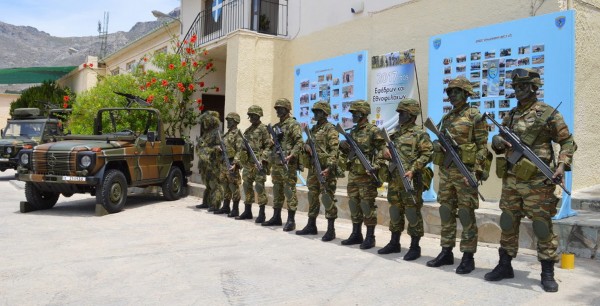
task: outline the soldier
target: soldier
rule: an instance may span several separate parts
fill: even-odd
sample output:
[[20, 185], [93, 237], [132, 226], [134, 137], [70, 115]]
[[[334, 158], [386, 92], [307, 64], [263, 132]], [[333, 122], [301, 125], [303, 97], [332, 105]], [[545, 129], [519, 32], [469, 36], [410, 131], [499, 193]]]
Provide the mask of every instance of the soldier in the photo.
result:
[[233, 163], [236, 167], [240, 164], [243, 168], [242, 172], [243, 186], [245, 197], [245, 208], [243, 213], [236, 218], [236, 220], [253, 219], [251, 207], [255, 197], [255, 190], [258, 196], [259, 214], [255, 223], [264, 222], [264, 209], [268, 201], [265, 189], [265, 184], [268, 167], [268, 152], [271, 147], [271, 143], [269, 135], [265, 125], [261, 123], [260, 117], [264, 115], [261, 107], [256, 105], [251, 105], [247, 112], [251, 125], [244, 132], [244, 137], [247, 139], [257, 158], [262, 164], [265, 171], [259, 171], [245, 149], [239, 150]]
[[[330, 241], [336, 238], [334, 224], [337, 214], [337, 208], [335, 204], [335, 194], [337, 179], [336, 171], [339, 146], [339, 136], [333, 125], [327, 119], [331, 112], [330, 104], [324, 101], [319, 101], [313, 105], [312, 110], [316, 124], [312, 127], [310, 131], [314, 141], [322, 171], [321, 173], [326, 182], [327, 188], [323, 188], [320, 184], [311, 161], [306, 164], [309, 165], [307, 180], [309, 208], [308, 215], [308, 224], [301, 230], [296, 232], [297, 235], [317, 235], [316, 219], [319, 213], [320, 207], [319, 195], [323, 193], [322, 198], [325, 209], [325, 215], [328, 222], [328, 227], [326, 232], [322, 238], [322, 241]], [[311, 159], [313, 153], [308, 145], [305, 145], [305, 150]]]
[[[477, 249], [478, 230], [474, 212], [479, 206], [478, 191], [467, 184], [467, 180], [453, 163], [448, 167], [443, 167], [443, 154], [442, 149], [436, 139], [434, 143], [434, 163], [439, 166], [440, 173], [438, 200], [440, 204], [439, 211], [442, 225], [441, 236], [441, 244], [442, 250], [436, 258], [427, 262], [427, 266], [434, 267], [454, 264], [454, 258], [452, 250], [456, 241], [456, 217], [458, 216], [463, 227], [461, 236], [460, 249], [463, 254], [462, 260], [456, 270], [456, 274], [467, 274], [474, 270], [475, 266], [473, 256]], [[472, 107], [466, 102], [468, 97], [474, 95], [471, 84], [465, 77], [459, 77], [450, 81], [446, 91], [453, 108], [450, 112], [443, 116], [438, 129], [450, 135], [458, 145], [458, 152], [463, 162], [470, 171], [474, 173], [477, 180], [487, 179], [484, 175], [485, 162], [490, 153], [487, 148], [488, 128], [487, 124], [476, 107]]]
[[[503, 174], [503, 186], [499, 205], [502, 211], [500, 225], [502, 230], [500, 244], [498, 265], [484, 277], [487, 281], [496, 281], [514, 277], [511, 261], [516, 256], [518, 249], [520, 221], [524, 216], [532, 219], [533, 231], [537, 238], [538, 259], [541, 263], [541, 285], [546, 292], [558, 292], [558, 285], [554, 278], [554, 263], [558, 261], [557, 249], [558, 245], [557, 237], [553, 232], [552, 218], [557, 212], [556, 207], [558, 200], [554, 193], [556, 185], [551, 182], [524, 156], [514, 165], [507, 165], [506, 160], [498, 156], [496, 165], [506, 165], [497, 171]], [[542, 84], [538, 73], [532, 70], [519, 68], [512, 71], [512, 83], [518, 103], [503, 120], [502, 125], [509, 128], [543, 161], [548, 165], [554, 160], [553, 141], [561, 146], [558, 155], [558, 166], [554, 165], [555, 171], [553, 177], [562, 179], [564, 185], [564, 172], [570, 170], [574, 153], [577, 147], [561, 114], [550, 106], [537, 100], [536, 92]], [[501, 135], [495, 135], [492, 140], [492, 147], [497, 154], [505, 153], [507, 157], [514, 152]]]
[[397, 105], [399, 124], [391, 137], [405, 169], [405, 176], [412, 181], [415, 192], [413, 195], [406, 193], [403, 183], [397, 170], [391, 172], [391, 178], [389, 182], [387, 196], [389, 204], [391, 240], [386, 246], [377, 252], [381, 254], [400, 253], [400, 236], [405, 224], [405, 213], [408, 220], [408, 232], [411, 237], [411, 244], [409, 250], [403, 259], [409, 261], [417, 259], [421, 256], [421, 250], [419, 244], [420, 239], [424, 234], [423, 220], [421, 210], [423, 203], [422, 194], [424, 187], [424, 172], [428, 171], [425, 177], [430, 180], [430, 170], [426, 166], [431, 160], [431, 156], [433, 152], [432, 143], [427, 132], [414, 123], [421, 111], [418, 101], [411, 99], [404, 99]]
[[220, 148], [220, 142], [218, 138], [218, 129], [220, 126], [219, 113], [214, 111], [208, 111], [201, 115], [200, 120], [202, 131], [202, 135], [198, 144], [199, 170], [203, 181], [206, 187], [203, 197], [203, 204], [196, 207], [205, 209], [205, 206], [216, 214], [223, 198], [223, 191], [221, 178], [221, 174], [225, 169], [224, 163], [214, 163], [215, 160], [222, 160]]
[[[353, 226], [352, 232], [348, 239], [342, 241], [341, 245], [349, 245], [360, 244], [360, 249], [369, 249], [375, 246], [375, 239], [374, 230], [377, 223], [377, 215], [375, 203], [375, 198], [377, 195], [377, 185], [356, 156], [354, 156], [347, 161], [347, 168], [349, 172], [347, 191], [349, 198], [349, 204]], [[385, 167], [385, 161], [381, 153], [385, 150], [385, 142], [380, 130], [374, 125], [368, 122], [368, 116], [371, 110], [369, 102], [360, 100], [352, 103], [349, 110], [352, 114], [352, 119], [355, 125], [350, 134], [366, 157], [372, 162], [373, 167]], [[350, 148], [346, 141], [342, 141], [339, 148], [348, 154]], [[367, 228], [367, 232], [364, 241], [361, 230], [363, 221]]]
[[298, 122], [294, 118], [290, 116], [291, 104], [289, 100], [285, 98], [280, 98], [276, 102], [274, 107], [280, 122], [274, 125], [273, 128], [283, 149], [288, 169], [287, 171], [274, 150], [271, 155], [272, 163], [272, 170], [271, 175], [273, 183], [273, 206], [274, 212], [272, 218], [261, 225], [266, 226], [282, 225], [281, 212], [284, 200], [288, 203], [288, 217], [286, 223], [283, 228], [284, 231], [291, 231], [296, 228], [295, 221], [295, 215], [298, 203], [296, 193], [297, 171], [299, 167], [299, 157], [303, 146], [303, 142], [301, 128]]
[[[221, 180], [225, 183], [223, 184], [224, 194], [224, 203], [222, 208], [216, 213], [221, 214], [228, 213], [228, 217], [237, 217], [239, 214], [240, 188], [241, 177], [240, 175], [239, 168], [233, 164], [235, 156], [240, 150], [242, 141], [237, 127], [240, 122], [240, 117], [236, 112], [232, 112], [226, 115], [227, 131], [223, 136], [223, 141], [227, 151], [227, 155], [230, 159], [233, 169], [229, 169], [222, 172]], [[233, 208], [230, 210], [229, 204], [233, 201]]]

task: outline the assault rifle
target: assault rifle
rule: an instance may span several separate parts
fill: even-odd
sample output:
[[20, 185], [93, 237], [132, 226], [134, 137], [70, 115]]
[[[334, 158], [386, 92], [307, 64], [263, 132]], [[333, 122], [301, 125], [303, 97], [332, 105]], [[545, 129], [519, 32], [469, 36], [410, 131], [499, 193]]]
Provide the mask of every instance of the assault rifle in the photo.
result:
[[256, 156], [254, 151], [250, 145], [248, 141], [240, 130], [238, 130], [245, 148], [249, 156], [252, 160], [257, 168], [259, 172], [264, 173], [264, 168], [262, 164], [258, 159]]
[[324, 196], [328, 195], [328, 190], [325, 177], [322, 174], [322, 169], [316, 148], [316, 145], [309, 129], [308, 126], [304, 126], [304, 131], [307, 136], [307, 143], [310, 147], [311, 153], [311, 159], [314, 167], [314, 171], [320, 184], [325, 191]]
[[478, 188], [478, 184], [476, 180], [475, 180], [466, 166], [462, 161], [455, 148], [458, 146], [447, 130], [445, 131], [445, 135], [440, 132], [429, 117], [425, 122], [425, 126], [434, 133], [437, 137], [444, 151], [445, 158], [443, 164], [448, 169], [453, 162], [457, 168], [462, 175], [467, 179], [469, 186], [475, 189], [483, 201], [486, 201], [480, 192], [479, 192]]
[[283, 149], [279, 141], [278, 137], [278, 133], [276, 133], [271, 125], [272, 124], [267, 124], [267, 129], [272, 138], [274, 142], [274, 148], [277, 155], [278, 155], [280, 160], [286, 171], [289, 171], [288, 165], [285, 159], [285, 155], [283, 151]]
[[388, 133], [386, 129], [382, 127], [383, 136], [389, 150], [392, 158], [392, 162], [390, 167], [392, 172], [394, 168], [397, 169], [399, 175], [402, 180], [405, 190], [410, 195], [412, 200], [415, 205], [417, 204], [414, 196], [415, 190], [408, 178], [405, 176], [406, 172], [402, 162], [396, 148], [394, 142], [390, 138]]
[[524, 156], [528, 159], [553, 183], [559, 186], [569, 195], [571, 194], [562, 183], [560, 177], [553, 178], [554, 173], [547, 164], [543, 161], [524, 143], [521, 140], [510, 128], [501, 125], [487, 112], [483, 114], [483, 118], [488, 118], [498, 127], [500, 136], [509, 144], [513, 150], [511, 154], [506, 156], [507, 160], [510, 164], [514, 165]]
[[226, 165], [227, 169], [228, 172], [231, 177], [234, 177], [234, 171], [230, 168], [232, 168], [231, 161], [230, 163], [229, 157], [227, 153], [226, 147], [221, 134], [220, 128], [218, 128], [217, 131], [220, 144], [219, 144], [222, 154], [224, 160]]
[[369, 162], [364, 154], [353, 138], [343, 129], [339, 123], [338, 123], [335, 128], [341, 134], [345, 137], [347, 141], [351, 148], [352, 152], [359, 160], [362, 165], [368, 173], [373, 179], [377, 186], [377, 187], [381, 187], [383, 185], [382, 181], [378, 177], [376, 171]]

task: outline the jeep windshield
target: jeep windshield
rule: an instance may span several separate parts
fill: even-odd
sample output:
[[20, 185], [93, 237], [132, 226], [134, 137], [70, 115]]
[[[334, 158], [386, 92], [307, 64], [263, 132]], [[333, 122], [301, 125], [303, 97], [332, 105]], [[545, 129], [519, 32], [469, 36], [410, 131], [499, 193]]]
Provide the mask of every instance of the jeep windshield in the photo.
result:
[[4, 135], [5, 138], [9, 138], [24, 137], [28, 138], [41, 137], [44, 126], [44, 122], [9, 122], [5, 130]]
[[95, 135], [138, 136], [145, 135], [150, 131], [157, 132], [159, 129], [158, 125], [159, 123], [157, 110], [151, 109], [143, 109], [131, 108], [127, 109], [119, 108], [115, 108], [111, 109], [103, 109], [99, 111], [96, 120]]

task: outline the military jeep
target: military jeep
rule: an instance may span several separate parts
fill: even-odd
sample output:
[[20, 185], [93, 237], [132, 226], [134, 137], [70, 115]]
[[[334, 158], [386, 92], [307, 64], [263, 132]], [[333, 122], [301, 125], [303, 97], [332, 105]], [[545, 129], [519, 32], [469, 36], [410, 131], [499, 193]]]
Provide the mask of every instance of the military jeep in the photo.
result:
[[159, 111], [152, 108], [125, 108], [105, 108], [98, 111], [94, 122], [93, 135], [64, 135], [61, 141], [38, 145], [31, 149], [22, 149], [18, 157], [17, 179], [25, 182], [25, 196], [31, 210], [52, 208], [56, 203], [60, 195], [68, 197], [75, 193], [89, 193], [111, 214], [122, 210], [127, 201], [128, 187], [161, 186], [164, 197], [168, 200], [177, 200], [184, 195], [187, 178], [191, 173], [193, 154], [193, 146], [180, 138], [166, 138], [164, 132]]
[[40, 110], [37, 108], [20, 108], [14, 110], [12, 118], [8, 120], [5, 129], [1, 130], [0, 149], [0, 171], [3, 172], [8, 169], [17, 169], [17, 156], [20, 150], [25, 146], [34, 146], [40, 143], [55, 141], [57, 137], [62, 136], [63, 132], [61, 116], [56, 116], [56, 114], [67, 114], [71, 109], [66, 109], [50, 110], [48, 117], [40, 116]]

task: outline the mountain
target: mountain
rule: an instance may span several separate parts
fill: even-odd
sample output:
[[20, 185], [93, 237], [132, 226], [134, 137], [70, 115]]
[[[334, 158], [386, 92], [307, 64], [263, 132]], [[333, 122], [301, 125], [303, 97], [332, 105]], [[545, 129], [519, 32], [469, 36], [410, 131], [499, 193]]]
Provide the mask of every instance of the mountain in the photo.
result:
[[[30, 26], [16, 26], [1, 22], [0, 24], [0, 69], [8, 68], [27, 67], [74, 66], [82, 64], [87, 55], [99, 56], [101, 47], [101, 41], [99, 36], [73, 37], [56, 37]], [[138, 22], [127, 32], [120, 31], [107, 35], [107, 54], [114, 52], [151, 31], [163, 25], [169, 19], [164, 17], [154, 21]], [[179, 15], [179, 7], [168, 14], [176, 19]]]

